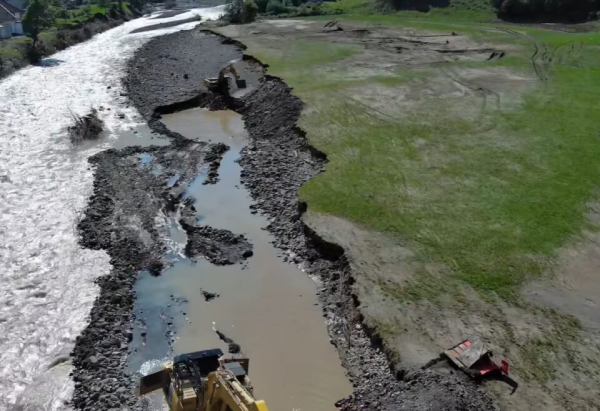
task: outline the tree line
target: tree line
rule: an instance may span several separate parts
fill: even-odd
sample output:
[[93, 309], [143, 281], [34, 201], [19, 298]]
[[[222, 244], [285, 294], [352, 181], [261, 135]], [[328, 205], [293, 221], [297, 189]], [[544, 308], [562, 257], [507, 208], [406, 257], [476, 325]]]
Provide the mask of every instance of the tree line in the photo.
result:
[[[600, 10], [600, 0], [474, 0], [473, 3], [486, 3], [490, 6], [494, 7], [499, 17], [508, 20], [549, 21], [557, 21], [574, 22], [588, 20], [594, 20], [598, 18], [597, 14]], [[375, 0], [375, 7], [381, 11], [408, 10], [428, 11], [432, 7], [442, 8], [452, 6], [452, 0]]]

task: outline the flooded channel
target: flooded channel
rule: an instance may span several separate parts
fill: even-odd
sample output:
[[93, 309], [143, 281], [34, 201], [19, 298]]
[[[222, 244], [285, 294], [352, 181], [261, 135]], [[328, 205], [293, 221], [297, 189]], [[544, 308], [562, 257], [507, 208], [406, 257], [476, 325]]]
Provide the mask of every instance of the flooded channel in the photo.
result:
[[[141, 344], [132, 367], [142, 366], [141, 362], [170, 356], [167, 338], [174, 337], [172, 347], [174, 354], [218, 347], [227, 352], [228, 346], [215, 334], [217, 329], [240, 345], [243, 353], [250, 358], [250, 375], [258, 398], [264, 399], [271, 410], [296, 410], [327, 411], [336, 409], [333, 403], [351, 393], [351, 386], [345, 376], [335, 347], [330, 344], [325, 323], [315, 295], [317, 284], [296, 266], [283, 261], [280, 251], [272, 246], [273, 237], [263, 228], [269, 223], [266, 218], [250, 211], [251, 199], [240, 181], [240, 167], [236, 161], [247, 140], [241, 116], [231, 111], [211, 112], [200, 108], [163, 116], [163, 123], [171, 130], [193, 139], [227, 143], [231, 148], [224, 156], [219, 171], [220, 181], [214, 185], [203, 185], [204, 175], [200, 176], [186, 187], [186, 195], [194, 199], [198, 224], [231, 231], [236, 234], [244, 234], [253, 245], [254, 255], [242, 265], [216, 266], [201, 258], [195, 263], [184, 257], [181, 251], [185, 245], [185, 233], [178, 226], [176, 218], [167, 218], [172, 247], [168, 258], [174, 264], [159, 277], [142, 275], [137, 284], [138, 300], [135, 314], [148, 319], [143, 326], [145, 336], [138, 330], [135, 338]], [[220, 295], [209, 302], [204, 299], [202, 290]]]

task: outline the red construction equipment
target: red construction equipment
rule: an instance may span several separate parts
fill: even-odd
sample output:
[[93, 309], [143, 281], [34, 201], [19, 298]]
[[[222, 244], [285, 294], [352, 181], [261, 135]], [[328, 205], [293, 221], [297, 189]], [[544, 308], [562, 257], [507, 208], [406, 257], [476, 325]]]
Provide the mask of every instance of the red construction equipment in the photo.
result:
[[466, 340], [444, 351], [443, 355], [461, 370], [473, 378], [477, 378], [490, 377], [499, 379], [509, 384], [513, 389], [513, 394], [519, 384], [508, 375], [509, 371], [509, 364], [507, 360], [502, 360], [500, 365], [492, 360], [493, 354], [481, 341], [470, 342], [470, 340]]

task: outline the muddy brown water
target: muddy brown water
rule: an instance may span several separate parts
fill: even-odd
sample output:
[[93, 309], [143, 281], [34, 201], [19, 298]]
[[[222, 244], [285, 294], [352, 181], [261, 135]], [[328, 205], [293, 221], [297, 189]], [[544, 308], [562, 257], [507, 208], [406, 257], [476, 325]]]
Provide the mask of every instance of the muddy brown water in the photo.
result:
[[[216, 266], [201, 258], [195, 263], [179, 256], [176, 263], [160, 277], [143, 277], [138, 288], [138, 298], [160, 301], [153, 316], [171, 317], [157, 308], [178, 299], [186, 301], [185, 306], [178, 309], [182, 316], [172, 315], [177, 329], [173, 350], [175, 354], [209, 348], [218, 347], [227, 352], [227, 345], [220, 340], [214, 330], [217, 329], [238, 343], [250, 360], [250, 374], [257, 398], [263, 398], [271, 410], [301, 410], [322, 411], [335, 410], [334, 402], [352, 393], [351, 386], [345, 375], [336, 350], [330, 343], [321, 309], [316, 298], [316, 283], [295, 265], [284, 262], [279, 251], [272, 246], [273, 237], [264, 229], [268, 222], [264, 216], [250, 214], [252, 201], [240, 181], [240, 167], [236, 162], [240, 151], [246, 143], [246, 134], [240, 115], [230, 111], [211, 112], [203, 109], [192, 109], [162, 117], [162, 121], [171, 130], [190, 138], [227, 144], [231, 147], [224, 157], [219, 170], [220, 180], [216, 185], [202, 185], [203, 178], [199, 178], [187, 187], [187, 195], [194, 198], [199, 224], [245, 234], [254, 247], [254, 254], [244, 265]], [[169, 229], [171, 239], [184, 245], [185, 235], [173, 217]], [[204, 300], [201, 289], [221, 295], [209, 303]], [[157, 336], [169, 332], [164, 327], [154, 331]]]

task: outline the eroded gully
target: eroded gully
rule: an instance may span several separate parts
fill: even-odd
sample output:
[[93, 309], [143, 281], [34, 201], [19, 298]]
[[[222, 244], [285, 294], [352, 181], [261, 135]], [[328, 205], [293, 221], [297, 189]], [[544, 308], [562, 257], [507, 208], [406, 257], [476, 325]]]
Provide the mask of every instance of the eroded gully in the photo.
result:
[[[198, 108], [162, 116], [162, 123], [170, 130], [193, 140], [227, 144], [230, 148], [223, 157], [219, 170], [219, 181], [213, 185], [204, 185], [205, 171], [186, 186], [184, 197], [191, 199], [195, 208], [197, 224], [244, 234], [253, 247], [253, 255], [242, 264], [217, 266], [202, 258], [191, 260], [183, 255], [187, 235], [178, 223], [178, 213], [171, 216], [168, 223], [170, 235], [169, 259], [173, 265], [158, 277], [143, 274], [136, 287], [138, 298], [135, 309], [136, 318], [143, 318], [134, 331], [136, 353], [131, 356], [130, 369], [141, 368], [144, 372], [161, 363], [156, 359], [169, 356], [170, 347], [175, 354], [216, 346], [227, 352], [229, 346], [216, 334], [217, 330], [233, 340], [251, 360], [251, 376], [257, 396], [266, 400], [271, 409], [286, 410], [333, 410], [335, 402], [351, 393], [351, 387], [344, 375], [335, 347], [330, 344], [322, 314], [315, 295], [315, 282], [293, 264], [284, 262], [282, 252], [272, 246], [273, 237], [264, 229], [268, 223], [267, 219], [253, 211], [253, 202], [240, 180], [241, 167], [236, 162], [247, 138], [240, 115], [230, 111], [214, 111]], [[219, 296], [208, 301], [203, 295], [202, 290]]]

